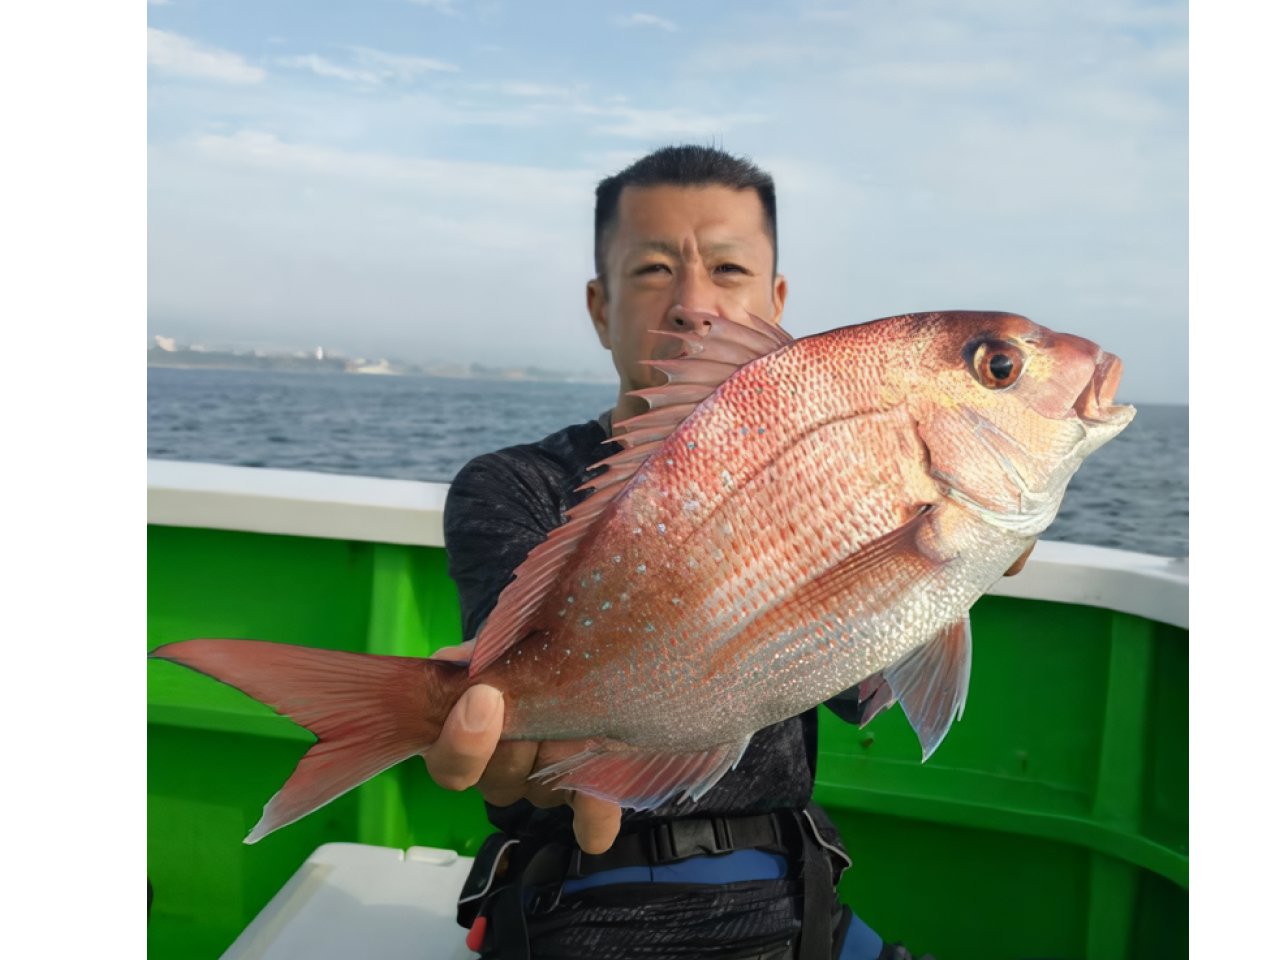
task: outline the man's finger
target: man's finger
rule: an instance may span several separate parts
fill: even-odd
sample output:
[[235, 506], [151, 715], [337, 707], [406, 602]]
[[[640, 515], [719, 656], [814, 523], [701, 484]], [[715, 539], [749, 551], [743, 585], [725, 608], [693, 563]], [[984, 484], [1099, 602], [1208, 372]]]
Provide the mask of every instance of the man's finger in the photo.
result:
[[449, 713], [438, 739], [425, 753], [426, 765], [433, 780], [445, 789], [461, 790], [476, 784], [484, 773], [501, 736], [504, 710], [502, 696], [495, 688], [485, 685], [477, 685], [466, 690]]
[[537, 741], [509, 741], [499, 743], [488, 765], [476, 785], [485, 800], [497, 806], [507, 806], [524, 797], [530, 785], [528, 779], [537, 757], [538, 745]]
[[616, 839], [620, 829], [621, 807], [617, 804], [582, 793], [574, 793], [571, 803], [574, 812], [573, 826], [576, 839], [582, 850], [589, 854], [600, 854], [608, 850]]
[[556, 787], [550, 784], [533, 781], [528, 781], [524, 798], [538, 808], [549, 808], [565, 804], [570, 802], [570, 793], [565, 789]]

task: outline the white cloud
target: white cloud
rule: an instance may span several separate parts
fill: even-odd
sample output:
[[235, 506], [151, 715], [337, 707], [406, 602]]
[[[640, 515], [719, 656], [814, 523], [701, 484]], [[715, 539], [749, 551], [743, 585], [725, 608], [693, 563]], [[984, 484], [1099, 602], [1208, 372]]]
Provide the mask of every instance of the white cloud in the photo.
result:
[[373, 69], [385, 78], [393, 78], [400, 81], [409, 82], [422, 75], [438, 72], [457, 72], [459, 68], [456, 65], [432, 58], [394, 54], [366, 47], [354, 47], [356, 54], [361, 63]]
[[452, 16], [458, 16], [459, 12], [456, 5], [456, 0], [409, 0], [414, 4], [432, 9], [440, 13]]
[[306, 54], [277, 59], [277, 63], [282, 66], [299, 69], [307, 69], [319, 76], [328, 77], [371, 86], [380, 83], [379, 75], [373, 71], [354, 69], [341, 66], [315, 54]]
[[620, 27], [651, 26], [669, 32], [677, 32], [677, 27], [672, 21], [647, 13], [634, 13], [626, 17], [616, 17], [614, 23]]
[[356, 66], [342, 65], [315, 54], [297, 55], [278, 59], [277, 63], [285, 67], [309, 70], [317, 75], [334, 78], [366, 86], [375, 86], [388, 81], [409, 83], [427, 74], [442, 72], [455, 72], [459, 69], [451, 64], [430, 58], [393, 54], [366, 47], [354, 47]]
[[1006, 88], [1025, 78], [1025, 70], [1013, 61], [992, 59], [983, 61], [907, 61], [874, 63], [851, 68], [843, 75], [853, 84], [897, 89], [912, 88], [919, 91], [945, 91], [954, 92], [976, 88]]
[[181, 35], [148, 27], [148, 63], [159, 70], [183, 76], [217, 80], [232, 83], [259, 83], [267, 76], [262, 69], [248, 64], [239, 54], [203, 45]]
[[506, 95], [529, 98], [565, 98], [570, 97], [581, 91], [582, 85], [577, 88], [521, 82], [510, 82], [497, 85], [497, 89]]
[[769, 119], [766, 115], [751, 113], [723, 114], [702, 114], [684, 108], [660, 109], [641, 109], [622, 106], [607, 107], [577, 106], [576, 112], [608, 118], [595, 128], [596, 132], [625, 138], [656, 141], [674, 138], [706, 138], [724, 133], [741, 126], [763, 123]]
[[203, 134], [192, 142], [205, 158], [232, 164], [293, 171], [331, 177], [349, 177], [382, 184], [400, 182], [428, 186], [456, 199], [474, 195], [513, 201], [526, 194], [539, 196], [541, 203], [574, 203], [582, 200], [583, 174], [577, 171], [557, 171], [495, 163], [441, 161], [368, 151], [352, 151], [283, 141], [273, 134], [254, 130], [242, 130], [230, 135]]

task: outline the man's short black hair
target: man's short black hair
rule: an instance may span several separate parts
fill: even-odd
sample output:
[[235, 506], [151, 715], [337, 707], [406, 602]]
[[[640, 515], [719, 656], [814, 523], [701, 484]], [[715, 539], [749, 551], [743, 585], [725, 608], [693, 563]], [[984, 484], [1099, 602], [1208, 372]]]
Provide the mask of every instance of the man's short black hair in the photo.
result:
[[735, 189], [754, 189], [760, 198], [764, 212], [766, 229], [773, 247], [773, 269], [776, 274], [778, 256], [775, 189], [772, 177], [744, 158], [739, 158], [712, 147], [685, 145], [663, 147], [640, 159], [619, 173], [600, 181], [596, 191], [594, 252], [597, 277], [604, 282], [606, 234], [616, 221], [620, 196], [625, 187], [680, 186], [684, 187], [723, 186]]

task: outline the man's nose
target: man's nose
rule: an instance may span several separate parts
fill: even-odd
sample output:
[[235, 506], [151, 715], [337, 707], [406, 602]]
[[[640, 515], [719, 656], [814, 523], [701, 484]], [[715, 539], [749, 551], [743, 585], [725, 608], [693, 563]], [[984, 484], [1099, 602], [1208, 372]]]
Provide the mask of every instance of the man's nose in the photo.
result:
[[683, 271], [674, 292], [674, 302], [665, 315], [666, 329], [696, 329], [699, 325], [695, 315], [703, 313], [725, 316], [725, 304], [721, 302], [722, 291], [701, 268]]
[[[711, 329], [711, 321], [707, 318], [708, 313], [718, 315], [715, 310], [707, 311], [700, 311], [692, 310], [681, 304], [676, 304], [667, 311], [664, 317], [662, 329], [666, 331], [692, 333], [702, 337], [707, 336]], [[677, 341], [673, 340], [670, 345], [673, 356], [681, 349]]]

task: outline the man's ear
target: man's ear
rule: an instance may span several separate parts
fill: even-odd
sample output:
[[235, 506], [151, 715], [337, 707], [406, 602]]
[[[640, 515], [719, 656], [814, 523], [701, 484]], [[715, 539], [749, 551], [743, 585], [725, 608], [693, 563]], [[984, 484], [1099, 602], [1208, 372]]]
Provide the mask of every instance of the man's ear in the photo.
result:
[[612, 345], [608, 327], [607, 312], [607, 294], [602, 280], [598, 277], [589, 280], [586, 286], [586, 298], [588, 311], [600, 343], [606, 350], [612, 350]]
[[771, 319], [771, 323], [778, 324], [781, 322], [786, 297], [788, 290], [786, 278], [780, 274], [776, 274], [773, 281], [773, 297], [774, 315]]

